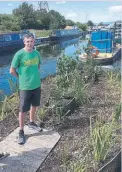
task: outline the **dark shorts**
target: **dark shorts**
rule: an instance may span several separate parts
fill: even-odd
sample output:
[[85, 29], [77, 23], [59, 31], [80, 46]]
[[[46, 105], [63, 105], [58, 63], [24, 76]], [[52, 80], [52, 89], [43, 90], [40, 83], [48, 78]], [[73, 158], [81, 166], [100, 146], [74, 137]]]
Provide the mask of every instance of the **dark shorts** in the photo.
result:
[[26, 112], [30, 110], [30, 106], [33, 105], [31, 106], [35, 106], [35, 107], [40, 105], [40, 101], [41, 91], [40, 87], [38, 88], [37, 88], [33, 90], [20, 90], [20, 112]]

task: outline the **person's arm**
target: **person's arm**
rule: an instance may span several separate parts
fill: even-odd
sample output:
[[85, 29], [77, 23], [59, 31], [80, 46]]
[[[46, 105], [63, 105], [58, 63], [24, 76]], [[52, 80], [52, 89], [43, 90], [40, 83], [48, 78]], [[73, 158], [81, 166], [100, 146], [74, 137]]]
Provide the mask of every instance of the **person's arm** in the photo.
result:
[[38, 68], [40, 71], [40, 64], [38, 64]]
[[18, 53], [16, 53], [13, 58], [12, 61], [10, 69], [9, 73], [10, 71], [10, 75], [11, 74], [16, 77], [18, 78], [19, 76], [16, 70], [18, 67], [20, 62]]
[[18, 74], [15, 68], [11, 67], [10, 68], [10, 74], [11, 74], [16, 77], [18, 78]]
[[39, 52], [37, 50], [39, 59], [38, 69], [40, 70], [41, 60], [41, 56]]

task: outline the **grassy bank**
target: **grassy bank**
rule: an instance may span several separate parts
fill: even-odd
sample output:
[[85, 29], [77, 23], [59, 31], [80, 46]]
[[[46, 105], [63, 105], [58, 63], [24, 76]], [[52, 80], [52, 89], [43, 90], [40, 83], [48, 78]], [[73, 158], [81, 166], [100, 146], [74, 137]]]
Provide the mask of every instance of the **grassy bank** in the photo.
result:
[[37, 30], [31, 29], [28, 31], [33, 32], [36, 34], [36, 38], [41, 37], [46, 37], [50, 35], [52, 31], [53, 30]]
[[[52, 31], [53, 30], [37, 30], [31, 29], [28, 31], [33, 32], [36, 34], [36, 38], [41, 37], [46, 37], [50, 35]], [[7, 30], [5, 31], [0, 30], [0, 34], [4, 33], [15, 32], [13, 31]], [[21, 31], [20, 30], [20, 32], [21, 32]]]

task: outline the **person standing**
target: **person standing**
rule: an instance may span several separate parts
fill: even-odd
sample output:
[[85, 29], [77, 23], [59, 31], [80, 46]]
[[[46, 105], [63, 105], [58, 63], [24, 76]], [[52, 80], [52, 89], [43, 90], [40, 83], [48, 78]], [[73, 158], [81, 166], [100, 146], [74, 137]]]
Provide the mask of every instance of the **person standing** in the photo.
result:
[[41, 88], [40, 71], [41, 58], [40, 54], [37, 50], [33, 49], [35, 41], [34, 37], [32, 33], [27, 33], [29, 34], [25, 34], [23, 39], [24, 43], [24, 48], [15, 53], [15, 54], [12, 60], [10, 70], [10, 74], [11, 74], [19, 79], [19, 88], [20, 100], [19, 119], [19, 125], [20, 127], [18, 139], [18, 144], [23, 144], [25, 143], [24, 126], [25, 113], [30, 110], [30, 121], [28, 125], [29, 128], [34, 129], [40, 132], [43, 130], [39, 127], [37, 125], [35, 122], [35, 116], [37, 107], [40, 105]]

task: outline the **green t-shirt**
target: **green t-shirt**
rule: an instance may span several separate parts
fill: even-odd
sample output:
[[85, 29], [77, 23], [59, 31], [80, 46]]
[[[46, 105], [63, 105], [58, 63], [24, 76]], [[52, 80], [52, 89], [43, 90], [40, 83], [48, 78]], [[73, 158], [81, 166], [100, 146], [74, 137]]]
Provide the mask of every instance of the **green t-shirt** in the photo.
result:
[[28, 52], [23, 49], [22, 49], [18, 51], [15, 55], [12, 61], [11, 67], [12, 66], [14, 68], [18, 69], [19, 79], [19, 89], [22, 90], [32, 90], [37, 88], [41, 86], [40, 73], [38, 66], [41, 62], [41, 58], [40, 53], [36, 50], [31, 51], [33, 52]]

